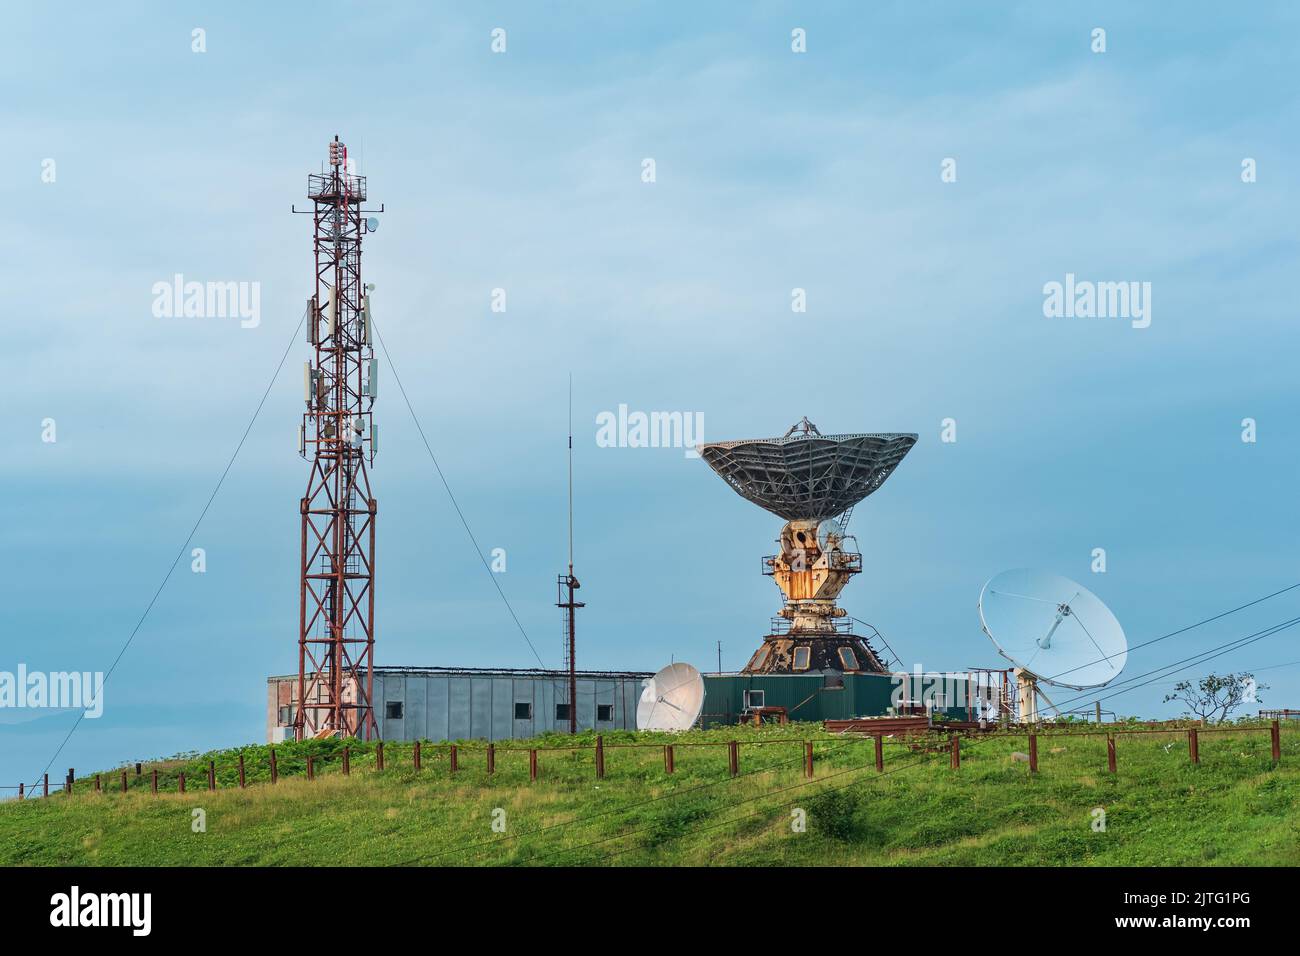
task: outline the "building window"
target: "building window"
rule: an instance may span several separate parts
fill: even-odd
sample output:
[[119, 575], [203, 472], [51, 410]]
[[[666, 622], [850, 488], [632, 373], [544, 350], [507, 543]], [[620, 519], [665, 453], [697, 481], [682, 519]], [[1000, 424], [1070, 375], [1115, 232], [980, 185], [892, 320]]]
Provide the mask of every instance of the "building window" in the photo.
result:
[[391, 720], [402, 719], [404, 715], [404, 704], [400, 701], [390, 701], [385, 703], [385, 718]]
[[613, 713], [614, 709], [613, 704], [597, 704], [597, 722], [610, 722], [615, 718]]
[[765, 642], [757, 653], [751, 666], [754, 669], [761, 669], [766, 663], [770, 653], [771, 645]]
[[763, 708], [765, 705], [765, 690], [745, 690], [745, 707], [751, 709]]
[[810, 665], [810, 656], [811, 648], [808, 646], [798, 646], [794, 648], [793, 657], [793, 669], [797, 671], [808, 670]]
[[557, 703], [555, 706], [555, 720], [567, 722], [570, 718], [569, 703]]
[[279, 726], [289, 726], [293, 723], [291, 706], [286, 705], [278, 707], [278, 714], [277, 721]]
[[514, 718], [517, 720], [532, 720], [532, 706], [531, 702], [515, 702], [514, 707]]
[[858, 670], [858, 662], [852, 648], [848, 647], [840, 647], [838, 652], [842, 666], [846, 670]]

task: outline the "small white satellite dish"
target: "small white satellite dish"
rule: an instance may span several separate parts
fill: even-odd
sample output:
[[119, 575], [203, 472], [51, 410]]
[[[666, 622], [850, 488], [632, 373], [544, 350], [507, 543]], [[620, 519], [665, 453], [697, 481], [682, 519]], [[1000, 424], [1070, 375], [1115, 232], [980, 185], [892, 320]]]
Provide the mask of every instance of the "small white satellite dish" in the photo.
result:
[[379, 224], [379, 220], [374, 217], [369, 217], [366, 221], [367, 232], [373, 233], [377, 231]]
[[1041, 683], [1080, 690], [1105, 686], [1122, 672], [1127, 659], [1127, 640], [1121, 625], [1105, 603], [1085, 587], [1054, 573], [1032, 569], [1016, 569], [1001, 573], [984, 585], [978, 605], [982, 628], [1001, 655], [1015, 666], [1022, 722], [1038, 720], [1037, 697], [1041, 697], [1056, 709], [1040, 688]]
[[691, 728], [700, 717], [705, 697], [704, 682], [699, 671], [691, 665], [684, 663], [673, 663], [658, 671], [654, 676], [643, 681], [643, 690], [637, 706], [636, 721], [638, 730], [682, 731]]
[[820, 550], [827, 551], [840, 547], [845, 537], [844, 527], [837, 521], [833, 519], [825, 519], [818, 524], [817, 531], [817, 537]]

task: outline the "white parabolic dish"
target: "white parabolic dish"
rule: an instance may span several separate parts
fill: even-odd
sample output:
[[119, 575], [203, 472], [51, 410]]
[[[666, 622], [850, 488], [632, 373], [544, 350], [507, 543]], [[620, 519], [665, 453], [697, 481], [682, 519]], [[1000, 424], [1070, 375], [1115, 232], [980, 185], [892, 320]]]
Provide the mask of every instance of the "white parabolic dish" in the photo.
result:
[[1127, 660], [1127, 639], [1118, 620], [1105, 603], [1085, 587], [1057, 574], [1035, 569], [1017, 569], [1000, 573], [986, 584], [978, 600], [981, 625], [1002, 656], [1044, 683], [1082, 690], [1103, 686], [1119, 675]]
[[673, 663], [660, 670], [652, 677], [643, 681], [643, 689], [637, 705], [636, 722], [638, 730], [659, 730], [676, 731], [689, 729], [700, 716], [705, 698], [704, 683], [699, 671], [691, 665], [684, 663]]

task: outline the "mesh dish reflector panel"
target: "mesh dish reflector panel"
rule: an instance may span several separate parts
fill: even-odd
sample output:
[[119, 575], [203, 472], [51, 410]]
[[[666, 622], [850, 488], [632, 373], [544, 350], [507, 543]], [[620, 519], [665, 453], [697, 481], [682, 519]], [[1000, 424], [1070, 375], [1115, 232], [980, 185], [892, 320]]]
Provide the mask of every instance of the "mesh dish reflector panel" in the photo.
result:
[[796, 435], [790, 437], [720, 442], [700, 445], [700, 456], [741, 496], [785, 520], [819, 520], [839, 515], [877, 490], [917, 442], [917, 434], [880, 433], [836, 435]]

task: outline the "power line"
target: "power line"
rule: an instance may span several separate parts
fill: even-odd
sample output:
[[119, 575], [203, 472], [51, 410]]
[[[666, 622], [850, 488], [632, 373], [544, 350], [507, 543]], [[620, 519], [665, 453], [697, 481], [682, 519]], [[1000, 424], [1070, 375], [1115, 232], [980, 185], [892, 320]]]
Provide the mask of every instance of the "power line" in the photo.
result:
[[[130, 634], [105, 674], [100, 690], [101, 695], [106, 684], [147, 618], [185, 552], [223, 484], [255, 423], [307, 316], [305, 309], [301, 318], [236, 447], [199, 515], [164, 576]], [[38, 778], [47, 772], [62, 751], [85, 717], [85, 710], [82, 710]]]
[[[1240, 648], [1264, 639], [1300, 623], [1300, 617], [1296, 617], [1218, 646], [1207, 649], [1189, 657], [1157, 668], [1105, 687], [1104, 689], [1109, 690], [1154, 674], [1159, 675], [1149, 680], [1095, 698], [1094, 703], [1153, 684], [1170, 675], [1224, 655]], [[1073, 703], [1090, 695], [1084, 694], [1063, 701], [1061, 706]]]
[[515, 624], [542, 669], [547, 669], [538, 652], [525, 630], [486, 559], [464, 515], [434, 454], [417, 415], [403, 386], [398, 373], [384, 342], [382, 334], [372, 316], [371, 323], [403, 398], [431, 460], [449, 498], [483, 566]]
[[1097, 663], [1102, 663], [1122, 653], [1126, 654], [1134, 650], [1151, 645], [1194, 629], [1253, 606], [1290, 591], [1300, 588], [1300, 581], [1294, 584], [1229, 610], [1139, 644], [1131, 646], [1115, 654], [1105, 656], [1096, 661], [1089, 662], [1051, 676], [1039, 678], [1045, 682], [1053, 682], [1058, 678]]

